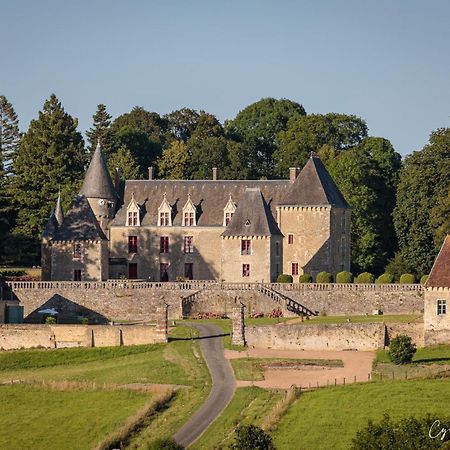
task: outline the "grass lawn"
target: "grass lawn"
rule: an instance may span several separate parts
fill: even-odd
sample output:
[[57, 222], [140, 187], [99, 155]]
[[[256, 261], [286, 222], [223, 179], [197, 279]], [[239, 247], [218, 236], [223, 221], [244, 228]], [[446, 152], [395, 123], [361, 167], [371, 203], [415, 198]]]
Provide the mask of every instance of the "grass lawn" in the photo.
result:
[[126, 421], [127, 417], [132, 415], [150, 399], [150, 395], [126, 390], [91, 390], [87, 391], [79, 390], [64, 391], [47, 389], [40, 387], [24, 385], [2, 385], [0, 389], [2, 412], [0, 416], [0, 428], [6, 431], [0, 434], [0, 448], [9, 450], [42, 449], [48, 450], [71, 449], [75, 450], [92, 448], [107, 435]]
[[241, 380], [253, 381], [264, 380], [264, 370], [273, 366], [294, 368], [299, 365], [322, 366], [343, 367], [342, 360], [305, 359], [292, 359], [270, 358], [240, 358], [230, 360], [236, 379]]
[[378, 383], [360, 384], [321, 389], [301, 394], [300, 398], [294, 402], [280, 421], [277, 430], [273, 433], [274, 443], [278, 450], [305, 449], [348, 449], [357, 431], [365, 426], [369, 418], [379, 421], [385, 411], [395, 419], [412, 415], [422, 416], [428, 413], [438, 415], [444, 418], [449, 416], [450, 394], [450, 386], [448, 380], [416, 380], [412, 381], [393, 381]]
[[250, 387], [246, 388], [238, 388], [232, 400], [225, 410], [205, 432], [196, 443], [189, 448], [195, 450], [215, 450], [228, 448], [234, 437], [234, 430], [240, 424], [255, 424], [260, 426], [269, 412], [283, 396], [281, 392], [269, 390], [265, 390], [257, 387]]
[[[116, 385], [126, 385], [132, 383], [151, 383], [180, 384], [188, 387], [179, 389], [163, 410], [148, 418], [137, 435], [132, 438], [130, 447], [146, 448], [146, 443], [154, 438], [171, 436], [192, 414], [208, 395], [211, 383], [209, 373], [201, 356], [198, 340], [185, 339], [191, 336], [191, 328], [181, 326], [170, 330], [170, 343], [164, 344], [122, 347], [16, 351], [0, 352], [0, 381], [13, 380], [24, 380], [31, 384], [0, 386], [0, 402], [2, 410], [3, 429], [9, 429], [4, 438], [21, 436], [18, 446], [4, 445], [0, 439], [0, 448], [34, 448], [39, 449], [66, 448], [87, 449], [113, 431], [151, 399], [150, 394], [121, 389], [112, 389]], [[64, 380], [78, 382], [80, 385], [67, 383], [67, 388], [57, 390], [42, 386], [42, 382], [59, 382], [64, 387]], [[28, 425], [34, 421], [32, 414], [42, 418], [42, 422], [36, 422], [36, 428]], [[4, 405], [14, 404], [14, 408], [4, 409]], [[66, 425], [70, 421], [70, 432], [66, 432]], [[40, 428], [44, 431], [37, 439]], [[70, 440], [73, 446], [65, 445]]]
[[[336, 324], [352, 322], [353, 323], [378, 323], [382, 322], [387, 323], [407, 323], [417, 321], [423, 316], [419, 314], [410, 314], [408, 315], [365, 315], [353, 316], [349, 315], [343, 316], [317, 316], [311, 317], [307, 320], [301, 321], [301, 318], [295, 319], [295, 323], [307, 325], [314, 324]], [[294, 322], [292, 319], [290, 323]]]
[[439, 345], [425, 348], [418, 348], [414, 356], [412, 364], [396, 365], [390, 362], [388, 351], [382, 350], [377, 351], [376, 358], [373, 365], [373, 370], [372, 374], [374, 379], [386, 378], [403, 379], [407, 377], [412, 378], [420, 378], [429, 377], [445, 371], [450, 371], [450, 345]]

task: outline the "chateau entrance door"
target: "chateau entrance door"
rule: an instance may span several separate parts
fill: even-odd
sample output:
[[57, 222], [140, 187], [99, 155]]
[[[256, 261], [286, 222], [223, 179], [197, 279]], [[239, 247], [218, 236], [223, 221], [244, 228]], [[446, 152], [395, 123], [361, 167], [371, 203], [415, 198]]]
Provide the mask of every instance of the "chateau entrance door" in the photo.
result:
[[188, 280], [193, 280], [193, 263], [185, 263], [185, 278]]
[[137, 263], [129, 263], [128, 270], [128, 278], [131, 279], [137, 279], [138, 275], [137, 270]]

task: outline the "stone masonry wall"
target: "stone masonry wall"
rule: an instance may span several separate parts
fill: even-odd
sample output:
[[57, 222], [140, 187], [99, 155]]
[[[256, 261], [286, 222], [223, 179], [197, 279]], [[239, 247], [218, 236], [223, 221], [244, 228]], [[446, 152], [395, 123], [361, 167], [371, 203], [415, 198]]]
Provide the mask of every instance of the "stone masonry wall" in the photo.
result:
[[[183, 308], [191, 316], [199, 313], [210, 312], [228, 316], [238, 301], [244, 303], [247, 308], [247, 313], [270, 313], [273, 309], [281, 308], [285, 316], [293, 316], [283, 306], [259, 291], [256, 284], [228, 285], [215, 285], [207, 283], [169, 283], [165, 284], [137, 283], [61, 283], [12, 283], [12, 290], [24, 308], [25, 322], [42, 323], [43, 317], [37, 310], [55, 307], [60, 313], [61, 322], [78, 322], [80, 317], [88, 317], [91, 324], [130, 320], [155, 321], [157, 308], [167, 304], [169, 319], [177, 319], [183, 317]], [[362, 286], [312, 285], [306, 288], [293, 285], [271, 284], [271, 288], [290, 297], [311, 310], [330, 315], [344, 315], [371, 314], [374, 309], [381, 309], [384, 314], [403, 314], [423, 311], [423, 292], [399, 286], [393, 290], [373, 285], [366, 288]]]
[[248, 346], [256, 348], [310, 350], [372, 350], [384, 348], [385, 340], [385, 327], [383, 323], [359, 324], [346, 323], [346, 324], [287, 325], [283, 324], [257, 327], [253, 326], [246, 327], [245, 338]]
[[0, 349], [4, 350], [34, 348], [95, 347], [130, 345], [136, 345], [158, 343], [167, 341], [167, 336], [162, 336], [154, 326], [133, 325], [120, 327], [112, 326], [58, 325], [37, 325], [28, 324], [24, 325], [0, 325]]

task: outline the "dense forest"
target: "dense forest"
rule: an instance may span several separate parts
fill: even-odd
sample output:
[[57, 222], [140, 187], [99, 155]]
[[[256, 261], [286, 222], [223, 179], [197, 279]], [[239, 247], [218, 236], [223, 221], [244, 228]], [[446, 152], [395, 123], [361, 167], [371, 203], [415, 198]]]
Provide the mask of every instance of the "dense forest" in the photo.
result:
[[86, 132], [86, 142], [77, 128], [77, 120], [67, 113], [55, 95], [51, 95], [36, 118], [24, 133], [20, 133], [18, 119], [13, 107], [4, 96], [0, 97], [0, 265], [38, 265], [40, 235], [60, 191], [66, 210], [80, 187], [92, 151], [99, 140], [112, 173], [118, 167], [123, 179], [146, 179], [148, 167], [155, 166], [158, 178], [177, 179], [211, 179], [211, 167], [217, 167], [223, 179], [254, 179], [289, 178], [289, 167], [303, 167], [311, 151], [317, 151], [352, 208], [352, 269], [354, 273], [368, 271], [378, 275], [386, 271], [398, 278], [401, 273], [410, 272], [419, 276], [428, 273], [445, 235], [450, 232], [450, 127], [432, 131], [428, 143], [422, 150], [413, 152], [403, 160], [386, 138], [369, 136], [367, 123], [357, 116], [337, 113], [308, 114], [302, 105], [287, 99], [264, 98], [246, 107], [233, 118], [222, 123], [211, 113], [184, 108], [162, 115], [137, 107], [113, 119], [103, 104], [98, 105], [91, 128]]

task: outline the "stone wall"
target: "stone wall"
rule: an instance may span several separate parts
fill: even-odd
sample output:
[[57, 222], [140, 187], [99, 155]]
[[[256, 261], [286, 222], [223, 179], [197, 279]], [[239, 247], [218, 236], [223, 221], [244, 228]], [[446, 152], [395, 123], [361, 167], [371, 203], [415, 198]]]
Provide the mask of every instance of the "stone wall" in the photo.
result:
[[246, 327], [245, 332], [245, 339], [249, 347], [260, 348], [283, 349], [310, 350], [368, 350], [383, 349], [385, 342], [385, 326], [381, 323], [359, 324], [347, 323], [345, 324], [339, 324], [289, 325], [283, 324], [257, 327], [253, 326]]
[[423, 322], [415, 322], [413, 323], [391, 323], [386, 325], [386, 344], [388, 345], [391, 340], [396, 337], [400, 335], [405, 335], [410, 336], [417, 347], [424, 347], [424, 327]]
[[104, 326], [100, 325], [96, 326], [76, 325], [39, 325], [28, 324], [24, 325], [0, 325], [0, 349], [4, 350], [34, 348], [96, 347], [128, 345], [137, 345], [167, 342], [167, 335], [163, 336], [155, 327], [151, 326], [138, 325], [120, 326]]
[[[450, 344], [450, 288], [442, 287], [430, 287], [425, 289], [424, 312], [424, 337], [426, 345], [446, 344]], [[446, 314], [438, 314], [438, 301], [446, 303]]]
[[[157, 308], [165, 304], [169, 305], [169, 319], [177, 319], [183, 317], [183, 308], [186, 316], [207, 312], [228, 315], [239, 300], [247, 306], [247, 313], [270, 313], [273, 309], [281, 308], [285, 316], [293, 316], [286, 309], [283, 303], [278, 303], [258, 290], [259, 284], [253, 283], [224, 283], [202, 282], [168, 283], [118, 282], [78, 282], [22, 282], [10, 283], [13, 292], [24, 308], [25, 322], [41, 323], [43, 319], [40, 309], [54, 308], [60, 311], [61, 322], [77, 322], [82, 317], [88, 317], [91, 324], [130, 320], [155, 321]], [[382, 285], [322, 285], [314, 284], [306, 285], [292, 284], [286, 285], [274, 283], [264, 285], [284, 294], [310, 309], [329, 315], [342, 315], [371, 314], [374, 309], [380, 309], [386, 314], [401, 314], [423, 311], [423, 296], [420, 286]]]

